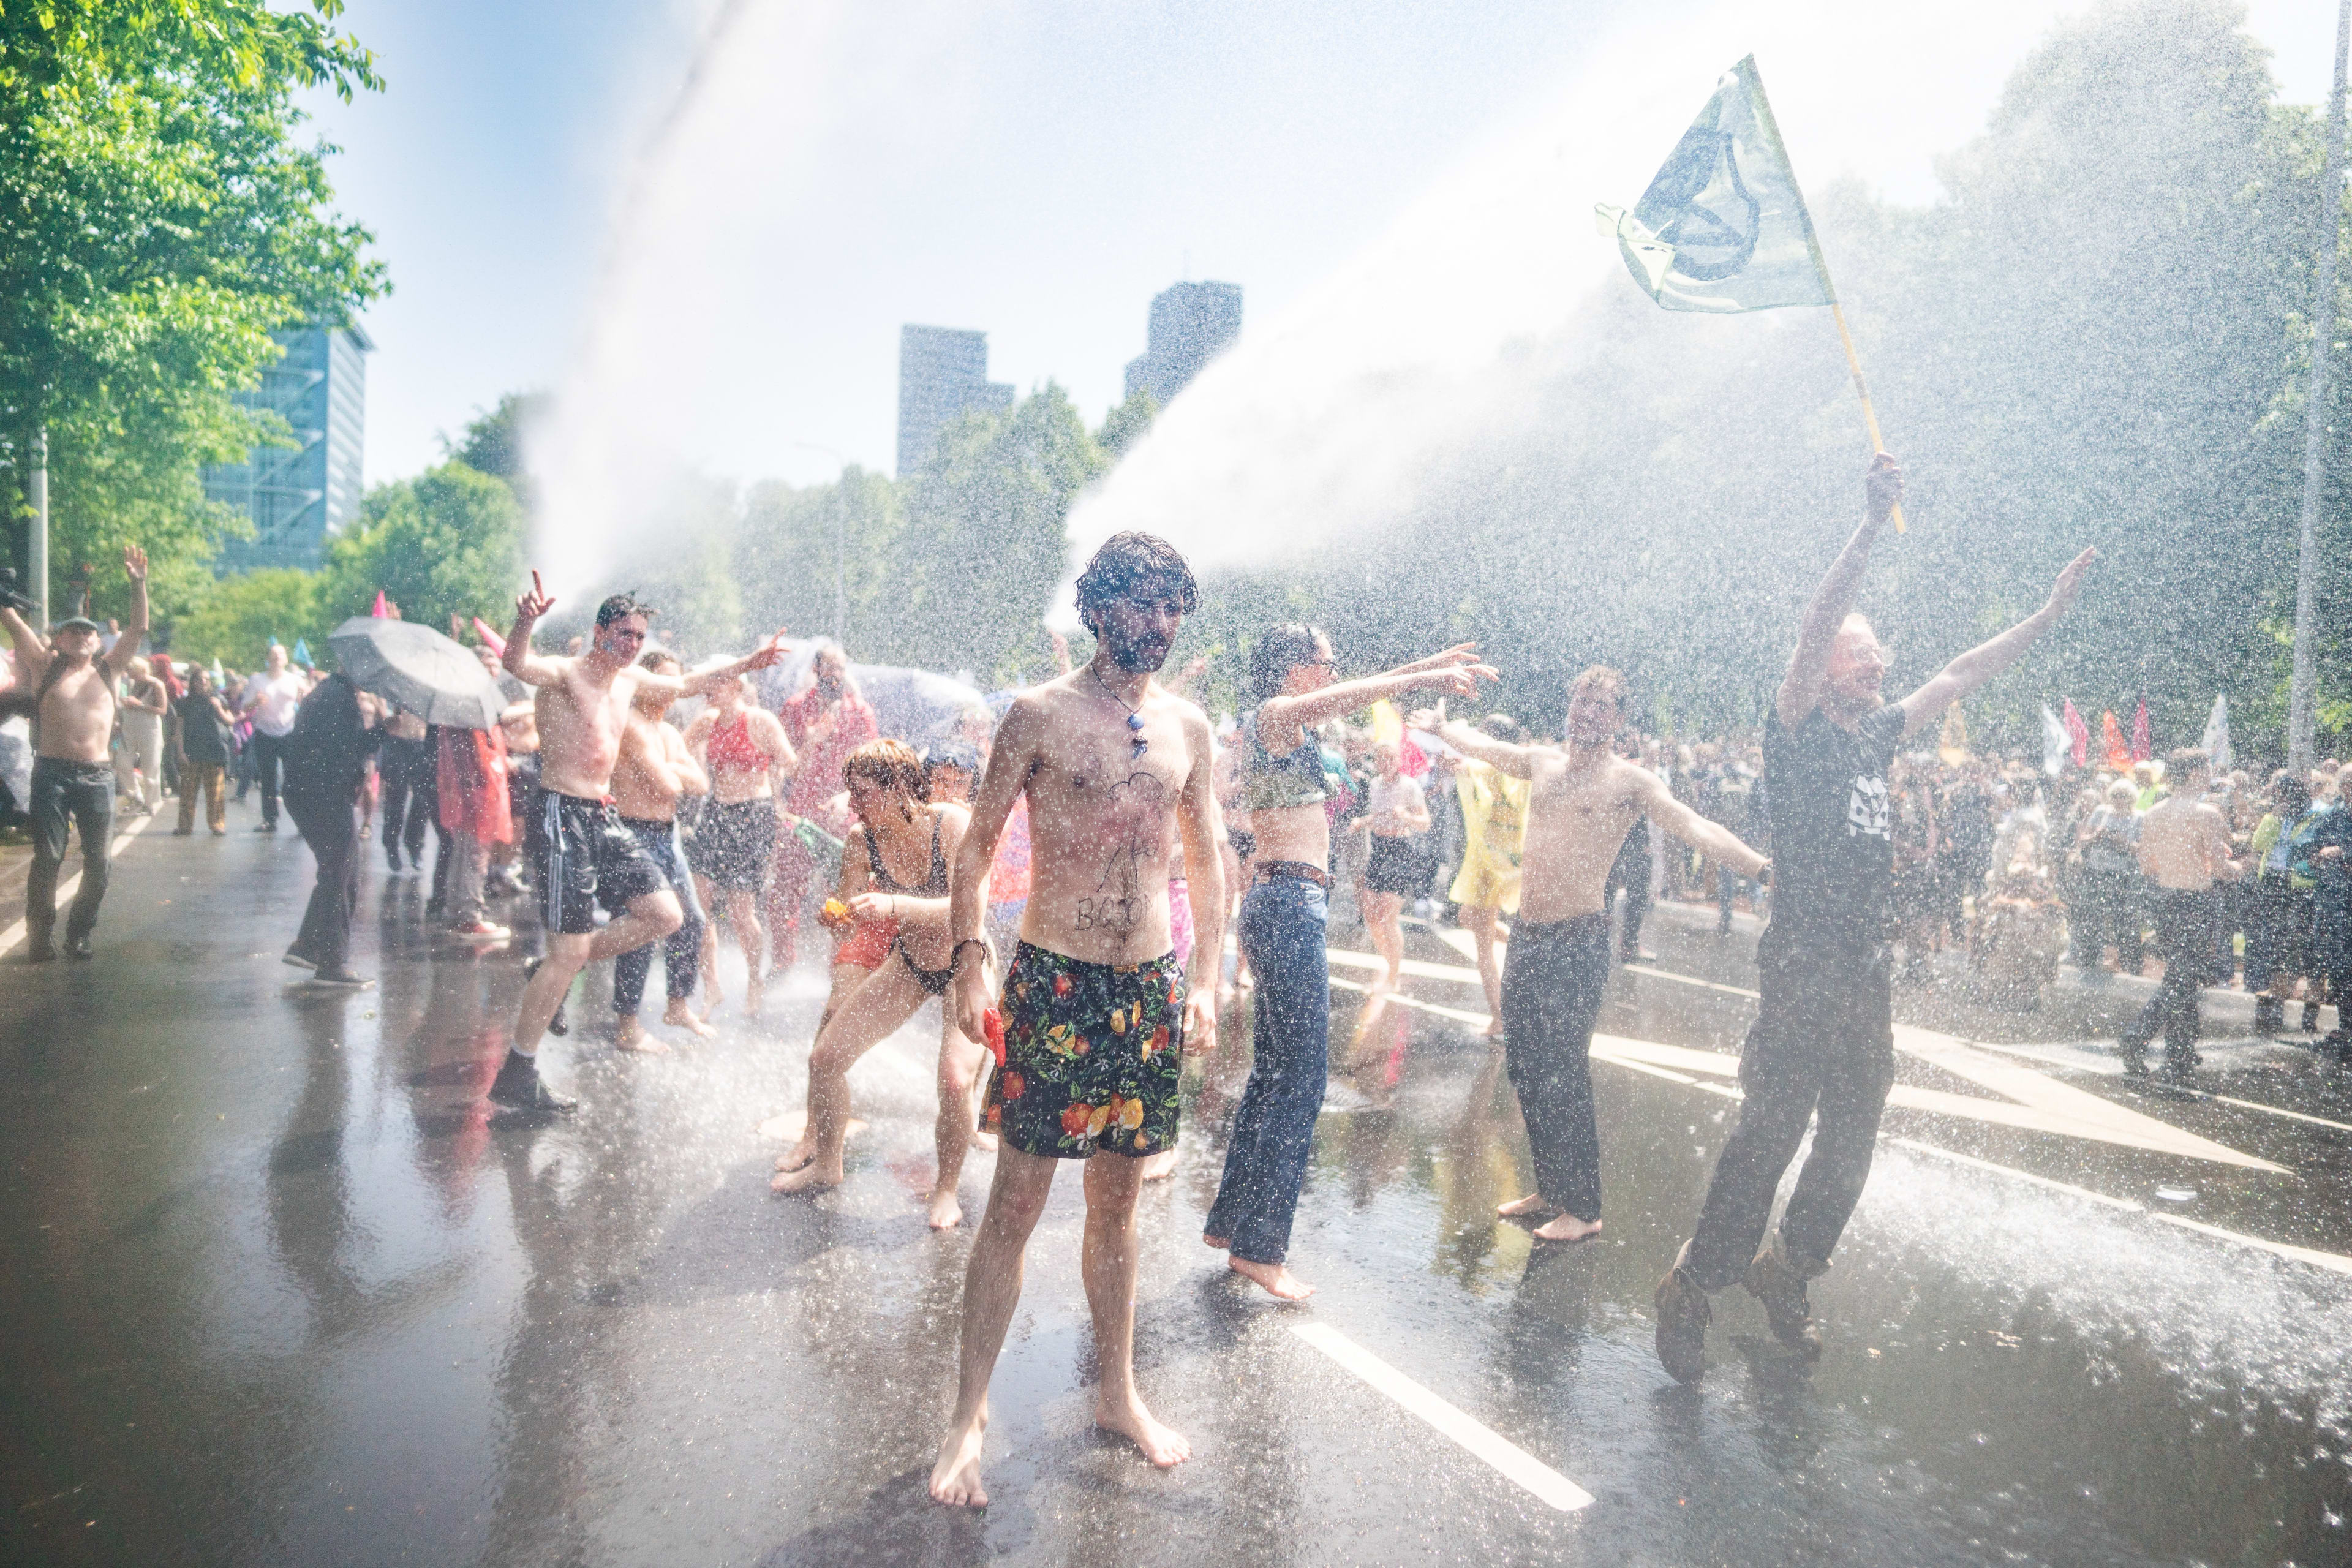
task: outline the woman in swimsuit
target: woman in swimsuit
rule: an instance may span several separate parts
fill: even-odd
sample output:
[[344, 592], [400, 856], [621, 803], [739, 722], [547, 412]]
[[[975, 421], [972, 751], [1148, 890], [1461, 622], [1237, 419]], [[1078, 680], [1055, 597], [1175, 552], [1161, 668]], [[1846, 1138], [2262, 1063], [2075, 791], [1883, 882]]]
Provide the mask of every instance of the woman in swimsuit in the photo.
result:
[[[780, 1160], [772, 1187], [779, 1193], [818, 1191], [844, 1180], [843, 1152], [849, 1118], [848, 1070], [863, 1055], [906, 1023], [929, 1000], [943, 997], [952, 974], [947, 934], [949, 866], [970, 819], [965, 807], [929, 802], [919, 759], [904, 742], [886, 739], [862, 744], [845, 763], [844, 772], [858, 822], [844, 847], [845, 905], [856, 923], [896, 922], [890, 955], [860, 982], [821, 1031], [810, 1058], [807, 1121], [801, 1142]], [[953, 1008], [942, 1005], [938, 1071], [939, 1112], [935, 1128], [938, 1175], [928, 1199], [931, 1228], [948, 1229], [961, 1222], [957, 1184], [968, 1148], [994, 1146], [974, 1133], [985, 1050], [957, 1029]]]
[[1465, 698], [1496, 673], [1477, 661], [1475, 644], [1465, 644], [1370, 679], [1334, 684], [1331, 643], [1321, 629], [1293, 624], [1266, 628], [1251, 651], [1251, 685], [1261, 702], [1237, 738], [1240, 805], [1248, 811], [1255, 841], [1251, 884], [1241, 907], [1237, 944], [1257, 975], [1252, 1072], [1234, 1120], [1220, 1189], [1204, 1226], [1203, 1241], [1229, 1254], [1228, 1266], [1282, 1300], [1300, 1300], [1313, 1289], [1286, 1268], [1289, 1235], [1327, 1084], [1329, 991], [1326, 941], [1330, 843], [1327, 778], [1314, 727], [1420, 688]]
[[[712, 789], [688, 851], [702, 908], [731, 922], [748, 966], [744, 1005], [747, 1014], [757, 1016], [764, 991], [760, 955], [765, 951], [756, 906], [773, 853], [782, 811], [775, 779], [791, 777], [798, 762], [779, 720], [752, 702], [749, 680], [739, 680], [719, 689], [688, 727], [684, 739], [709, 775]], [[714, 940], [705, 940], [701, 957], [708, 1017], [720, 1004]]]

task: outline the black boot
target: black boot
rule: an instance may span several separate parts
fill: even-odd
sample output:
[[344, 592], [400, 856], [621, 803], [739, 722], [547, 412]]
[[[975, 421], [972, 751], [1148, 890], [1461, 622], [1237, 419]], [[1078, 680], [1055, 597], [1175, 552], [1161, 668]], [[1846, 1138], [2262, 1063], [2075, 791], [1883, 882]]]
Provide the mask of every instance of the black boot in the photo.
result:
[[1705, 1332], [1711, 1320], [1711, 1305], [1706, 1293], [1690, 1279], [1681, 1268], [1689, 1249], [1687, 1242], [1674, 1266], [1661, 1280], [1654, 1294], [1656, 1352], [1663, 1366], [1677, 1382], [1693, 1386], [1703, 1377]]
[[488, 1094], [494, 1102], [515, 1109], [537, 1111], [567, 1112], [576, 1109], [576, 1100], [556, 1095], [544, 1085], [537, 1071], [534, 1058], [510, 1049]]
[[1764, 1306], [1771, 1330], [1782, 1343], [1807, 1360], [1819, 1359], [1822, 1345], [1818, 1325], [1811, 1315], [1807, 1284], [1809, 1271], [1790, 1258], [1782, 1237], [1776, 1232], [1750, 1263], [1744, 1279], [1745, 1288]]
[[2258, 995], [2253, 1028], [2256, 1035], [2267, 1037], [2274, 1035], [2284, 1028], [2284, 1003], [2282, 999], [2267, 995]]

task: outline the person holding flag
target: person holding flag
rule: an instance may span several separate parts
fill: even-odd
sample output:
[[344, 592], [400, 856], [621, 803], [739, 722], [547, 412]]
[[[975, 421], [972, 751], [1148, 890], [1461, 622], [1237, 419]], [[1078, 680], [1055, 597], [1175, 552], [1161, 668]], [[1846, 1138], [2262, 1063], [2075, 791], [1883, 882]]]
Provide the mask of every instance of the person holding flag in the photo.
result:
[[[1868, 621], [1852, 611], [1874, 542], [1900, 501], [1903, 474], [1892, 455], [1879, 452], [1865, 477], [1865, 517], [1814, 593], [1765, 730], [1766, 777], [1776, 886], [1771, 919], [1758, 944], [1759, 1011], [1741, 1052], [1741, 1120], [1719, 1156], [1696, 1229], [1656, 1289], [1655, 1348], [1668, 1373], [1687, 1384], [1702, 1376], [1710, 1292], [1739, 1280], [1764, 1304], [1774, 1334], [1809, 1360], [1821, 1352], [1807, 1283], [1823, 1271], [1867, 1179], [1880, 1119], [1894, 1079], [1891, 989], [1892, 847], [1886, 772], [1902, 741], [2016, 661], [2073, 604], [2096, 552], [2086, 549], [2059, 574], [2044, 605], [2023, 621], [1958, 658], [1907, 698], [1888, 703], [1879, 690], [1889, 659]], [[1819, 1129], [1777, 1233], [1764, 1237], [1777, 1188], [1818, 1110]]]

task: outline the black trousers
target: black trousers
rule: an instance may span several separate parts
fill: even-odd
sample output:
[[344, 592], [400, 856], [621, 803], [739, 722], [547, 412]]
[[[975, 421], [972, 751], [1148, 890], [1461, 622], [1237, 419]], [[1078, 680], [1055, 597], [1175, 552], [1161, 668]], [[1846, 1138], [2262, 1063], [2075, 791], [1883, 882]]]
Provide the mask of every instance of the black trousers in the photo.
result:
[[286, 799], [288, 811], [317, 862], [317, 879], [292, 950], [328, 972], [347, 967], [351, 928], [358, 894], [361, 852], [355, 801], [324, 802], [299, 796]]
[[284, 753], [289, 736], [271, 736], [256, 728], [248, 742], [248, 750], [253, 759], [256, 775], [262, 791], [262, 816], [265, 824], [275, 825], [278, 819], [282, 783]]
[[1762, 1242], [1778, 1185], [1817, 1110], [1820, 1125], [1780, 1227], [1790, 1258], [1810, 1274], [1822, 1270], [1867, 1182], [1881, 1116], [1894, 1080], [1889, 949], [1884, 942], [1864, 948], [1809, 944], [1787, 932], [1775, 941], [1776, 921], [1759, 944], [1759, 1014], [1744, 1044], [1738, 1078], [1745, 1092], [1738, 1125], [1719, 1156], [1683, 1268], [1701, 1289], [1718, 1289], [1740, 1279]]
[[68, 847], [69, 821], [81, 837], [83, 865], [81, 879], [68, 916], [68, 940], [87, 936], [93, 929], [110, 879], [114, 781], [110, 765], [37, 757], [32, 769], [30, 810], [34, 853], [26, 881], [26, 923], [31, 946], [37, 948], [50, 944], [55, 920], [56, 889]]
[[432, 773], [436, 765], [434, 748], [427, 742], [386, 736], [380, 753], [379, 773], [382, 783], [382, 839], [388, 860], [397, 870], [399, 851], [404, 847], [411, 865], [422, 866], [421, 852], [427, 830], [437, 809], [437, 792]]
[[[667, 998], [675, 1003], [690, 997], [698, 980], [698, 964], [705, 923], [679, 842], [676, 822], [622, 818], [623, 823], [638, 840], [678, 896], [684, 921], [678, 929], [662, 941]], [[623, 953], [615, 959], [613, 990], [615, 1015], [635, 1017], [640, 1011], [655, 946], [649, 943]]]
[[1590, 1222], [1601, 1217], [1600, 1157], [1590, 1068], [1591, 1038], [1610, 970], [1610, 920], [1604, 912], [1556, 922], [1520, 922], [1513, 928], [1503, 974], [1501, 1015], [1505, 1026], [1505, 1069], [1517, 1093], [1528, 1139], [1538, 1193], [1548, 1205]]
[[2155, 894], [2156, 927], [2165, 973], [2157, 992], [2120, 1037], [2125, 1052], [2136, 1055], [2161, 1033], [2169, 1057], [2185, 1058], [2192, 1054], [2200, 1028], [2199, 993], [2219, 974], [2218, 945], [2223, 907], [2216, 889], [2189, 891], [2158, 888]]
[[1617, 889], [1625, 889], [1625, 909], [1622, 931], [1620, 938], [1621, 951], [1629, 955], [1638, 950], [1640, 931], [1651, 907], [1650, 826], [1645, 818], [1636, 821], [1621, 846], [1609, 874], [1604, 893], [1604, 904], [1613, 907]]

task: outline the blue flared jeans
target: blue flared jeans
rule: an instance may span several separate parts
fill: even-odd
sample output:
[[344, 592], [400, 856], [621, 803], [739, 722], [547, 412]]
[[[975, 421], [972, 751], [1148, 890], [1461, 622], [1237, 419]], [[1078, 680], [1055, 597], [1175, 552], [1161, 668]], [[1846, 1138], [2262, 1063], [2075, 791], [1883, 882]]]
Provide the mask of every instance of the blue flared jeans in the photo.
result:
[[1262, 882], [1251, 889], [1241, 904], [1238, 942], [1255, 976], [1253, 1070], [1233, 1122], [1220, 1190], [1204, 1227], [1207, 1234], [1229, 1239], [1231, 1255], [1249, 1261], [1280, 1265], [1286, 1258], [1290, 1231], [1327, 1084], [1329, 1025], [1327, 892], [1311, 882], [1285, 879]]

